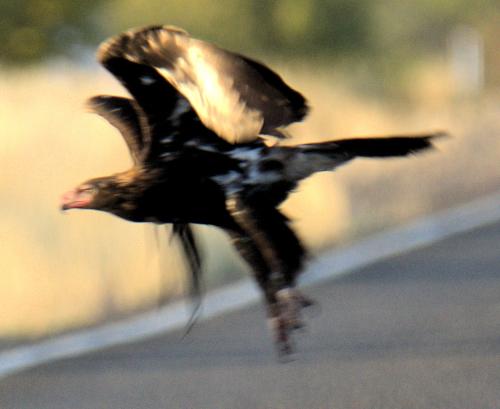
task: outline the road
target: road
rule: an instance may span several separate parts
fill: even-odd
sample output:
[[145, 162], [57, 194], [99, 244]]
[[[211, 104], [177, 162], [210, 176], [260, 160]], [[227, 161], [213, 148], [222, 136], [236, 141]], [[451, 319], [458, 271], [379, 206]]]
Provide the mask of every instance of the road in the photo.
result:
[[500, 222], [374, 264], [346, 276], [307, 289], [306, 293], [316, 299], [321, 307], [307, 313], [308, 329], [297, 337], [297, 352], [293, 361], [285, 364], [277, 361], [264, 320], [262, 306], [255, 306], [200, 323], [186, 340], [182, 340], [180, 332], [174, 332], [145, 341], [55, 362], [12, 375], [0, 381], [0, 409], [77, 409], [81, 408], [152, 409], [244, 409], [320, 409], [402, 409], [500, 409]]

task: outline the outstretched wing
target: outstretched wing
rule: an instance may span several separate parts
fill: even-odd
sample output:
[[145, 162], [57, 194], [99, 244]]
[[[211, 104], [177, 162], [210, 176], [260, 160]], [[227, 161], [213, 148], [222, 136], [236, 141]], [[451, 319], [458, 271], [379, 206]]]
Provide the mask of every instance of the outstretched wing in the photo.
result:
[[99, 61], [108, 67], [115, 58], [124, 59], [145, 66], [155, 67], [189, 102], [196, 112], [204, 125], [229, 142], [234, 143], [248, 142], [256, 139], [259, 134], [279, 134], [277, 128], [303, 119], [308, 110], [306, 101], [302, 95], [288, 86], [278, 75], [263, 65], [246, 57], [227, 51], [216, 46], [190, 37], [187, 33], [179, 29], [167, 26], [152, 26], [127, 32], [112, 38], [101, 45], [98, 54]]
[[229, 144], [203, 125], [187, 99], [182, 95], [154, 68], [147, 65], [131, 61], [120, 56], [99, 52], [99, 59], [103, 66], [109, 71], [120, 81], [133, 97], [144, 116], [148, 131], [144, 138], [142, 161], [147, 162], [166, 163], [178, 158], [179, 154], [185, 153], [186, 147], [191, 145], [200, 147], [214, 145], [222, 145]]
[[104, 118], [120, 132], [124, 139], [128, 147], [133, 160], [136, 164], [142, 161], [149, 136], [149, 128], [145, 117], [141, 110], [135, 101], [127, 98], [112, 96], [99, 95], [91, 98], [87, 101], [87, 105], [90, 110]]
[[178, 101], [184, 99], [173, 86], [168, 83], [154, 68], [146, 65], [133, 62], [119, 56], [103, 55], [100, 51], [98, 57], [100, 63], [117, 78], [133, 97], [144, 112], [148, 120], [152, 126], [162, 121], [166, 118], [174, 111]]

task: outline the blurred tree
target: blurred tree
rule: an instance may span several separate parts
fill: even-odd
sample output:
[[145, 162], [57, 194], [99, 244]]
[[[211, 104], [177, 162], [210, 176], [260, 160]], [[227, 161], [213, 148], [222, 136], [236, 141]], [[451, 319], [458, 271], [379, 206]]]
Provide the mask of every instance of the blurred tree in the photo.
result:
[[468, 25], [474, 27], [480, 31], [484, 22], [492, 19], [498, 9], [498, 0], [477, 0], [473, 2], [466, 0], [421, 0], [417, 2], [413, 0], [400, 0], [396, 2], [389, 0], [377, 0], [378, 5], [375, 9], [376, 13], [377, 27], [376, 31], [378, 48], [405, 52], [409, 55], [415, 55], [420, 51], [431, 52], [437, 49], [442, 50], [449, 34], [457, 25]]
[[371, 0], [220, 0], [216, 2], [209, 0], [171, 0], [167, 3], [163, 0], [150, 0], [146, 3], [138, 0], [110, 0], [100, 14], [111, 33], [135, 26], [150, 24], [166, 23], [180, 26], [196, 36], [208, 39], [235, 50], [256, 51], [300, 56], [319, 53], [324, 54], [351, 52], [368, 46], [372, 24], [370, 16]]
[[84, 2], [69, 0], [0, 0], [0, 52], [0, 64], [37, 62], [44, 57], [64, 52], [69, 52], [77, 46], [95, 40], [96, 28], [93, 18], [96, 7], [105, 0], [88, 0]]
[[253, 23], [252, 2], [247, 0], [219, 0], [215, 2], [211, 0], [171, 0], [167, 2], [163, 0], [150, 0], [146, 2], [139, 0], [108, 0], [98, 14], [101, 26], [105, 27], [106, 35], [111, 35], [129, 28], [155, 24], [166, 24], [179, 26], [196, 36], [222, 44], [229, 48], [237, 48], [239, 44], [248, 45], [252, 43], [252, 31], [255, 27]]
[[264, 2], [253, 2], [254, 22], [256, 28], [254, 41], [257, 41], [259, 47], [267, 49], [271, 46], [275, 52], [290, 55], [297, 54], [301, 56], [319, 54], [323, 56], [331, 54], [341, 55], [362, 50], [369, 46], [369, 40], [373, 24], [370, 14], [372, 1], [366, 0], [275, 0]]
[[[256, 55], [266, 53], [288, 57], [329, 57], [355, 60], [348, 63], [349, 69], [357, 69], [358, 61], [369, 61], [371, 71], [377, 65], [390, 73], [435, 50], [443, 51], [449, 33], [456, 25], [467, 24], [477, 29], [485, 38], [485, 49], [497, 50], [498, 0], [419, 0], [402, 0], [395, 2], [391, 0], [217, 0], [89, 0], [85, 1], [63, 0], [0, 0], [0, 63], [20, 63], [38, 61], [47, 56], [77, 51], [80, 45], [89, 44], [93, 46], [106, 37], [131, 27], [153, 24], [173, 24], [184, 28], [190, 33], [234, 50]], [[489, 60], [496, 61], [493, 53]]]

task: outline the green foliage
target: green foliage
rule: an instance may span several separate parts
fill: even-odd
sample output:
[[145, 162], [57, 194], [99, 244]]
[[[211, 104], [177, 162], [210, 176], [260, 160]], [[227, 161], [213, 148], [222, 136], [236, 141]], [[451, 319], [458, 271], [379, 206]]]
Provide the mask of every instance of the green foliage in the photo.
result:
[[0, 0], [0, 62], [5, 63], [22, 63], [35, 62], [47, 56], [70, 51], [79, 45], [93, 40], [93, 34], [95, 30], [91, 17], [95, 9], [104, 0], [88, 0], [84, 2], [69, 0]]
[[319, 53], [325, 54], [351, 52], [367, 46], [372, 26], [370, 15], [370, 0], [220, 0], [216, 2], [209, 0], [151, 0], [146, 3], [138, 0], [111, 0], [101, 15], [107, 23], [107, 27], [110, 31], [118, 31], [131, 27], [149, 24], [166, 23], [181, 26], [194, 35], [205, 38], [236, 50], [264, 51], [268, 53], [303, 56]]
[[287, 57], [349, 58], [369, 60], [401, 61], [403, 65], [419, 55], [443, 48], [448, 34], [456, 25], [467, 24], [475, 27], [486, 36], [496, 35], [493, 22], [498, 13], [498, 0], [422, 0], [417, 2], [412, 0], [282, 0], [88, 0], [84, 2], [71, 0], [0, 0], [0, 62], [21, 63], [35, 61], [54, 54], [70, 52], [80, 45], [87, 44], [93, 47], [105, 37], [132, 27], [154, 24], [173, 24], [184, 28], [192, 34], [220, 44], [228, 48], [253, 54], [264, 53]]

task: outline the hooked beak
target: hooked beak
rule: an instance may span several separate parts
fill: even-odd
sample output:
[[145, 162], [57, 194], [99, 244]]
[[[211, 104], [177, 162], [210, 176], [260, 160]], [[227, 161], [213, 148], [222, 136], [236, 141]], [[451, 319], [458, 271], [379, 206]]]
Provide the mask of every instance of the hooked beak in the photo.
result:
[[91, 203], [92, 197], [84, 192], [78, 191], [77, 189], [67, 192], [62, 196], [60, 204], [60, 210], [65, 211], [70, 209], [81, 208], [85, 208]]

